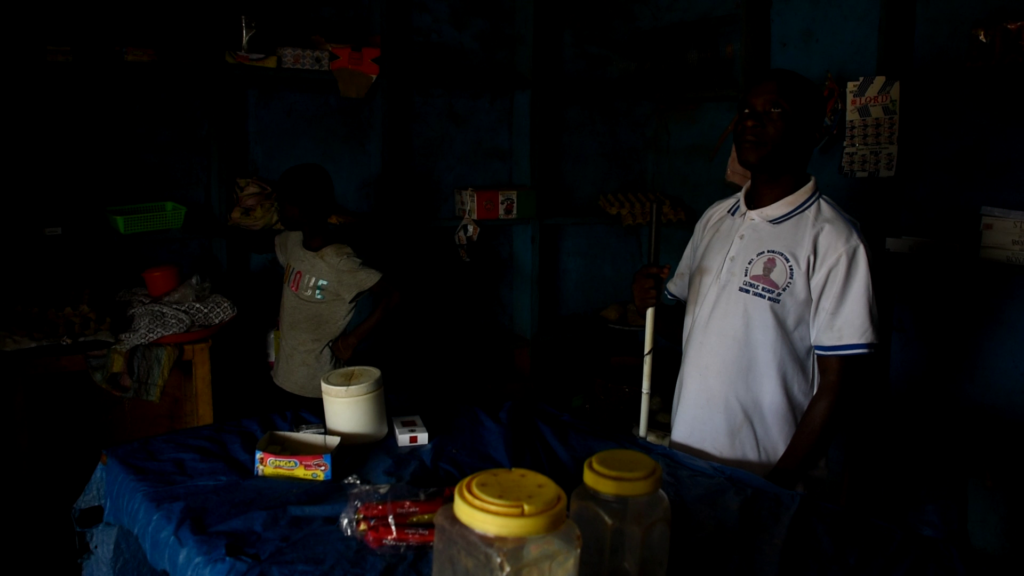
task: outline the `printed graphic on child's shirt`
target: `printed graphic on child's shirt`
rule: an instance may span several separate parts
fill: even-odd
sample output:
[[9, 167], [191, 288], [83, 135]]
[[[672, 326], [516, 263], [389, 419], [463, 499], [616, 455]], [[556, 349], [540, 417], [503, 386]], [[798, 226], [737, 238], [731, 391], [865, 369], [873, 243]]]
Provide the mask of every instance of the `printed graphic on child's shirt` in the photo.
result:
[[286, 268], [284, 276], [284, 283], [295, 293], [306, 296], [311, 296], [317, 299], [324, 300], [324, 287], [330, 283], [327, 280], [319, 279], [312, 275], [305, 276], [302, 271], [295, 268], [290, 264]]

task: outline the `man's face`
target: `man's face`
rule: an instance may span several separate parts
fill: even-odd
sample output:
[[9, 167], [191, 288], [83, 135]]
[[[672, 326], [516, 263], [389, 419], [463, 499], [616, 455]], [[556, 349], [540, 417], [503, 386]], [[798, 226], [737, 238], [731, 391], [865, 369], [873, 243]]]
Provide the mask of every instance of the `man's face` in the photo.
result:
[[763, 265], [762, 271], [762, 275], [770, 277], [776, 266], [775, 264], [766, 261]]
[[805, 169], [810, 151], [814, 148], [815, 129], [808, 120], [809, 110], [794, 109], [795, 99], [787, 96], [773, 80], [754, 87], [739, 103], [737, 124], [734, 129], [734, 141], [740, 165], [754, 173], [778, 173]]

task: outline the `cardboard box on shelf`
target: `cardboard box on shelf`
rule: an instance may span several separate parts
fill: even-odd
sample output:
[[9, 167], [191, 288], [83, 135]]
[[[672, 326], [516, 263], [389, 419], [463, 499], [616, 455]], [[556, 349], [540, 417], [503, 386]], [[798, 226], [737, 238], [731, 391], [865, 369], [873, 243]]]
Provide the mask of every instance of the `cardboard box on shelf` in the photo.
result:
[[330, 64], [331, 52], [327, 50], [315, 49], [309, 49], [290, 47], [278, 48], [277, 53], [279, 66], [283, 68], [289, 68], [330, 71]]
[[480, 190], [470, 188], [462, 190], [455, 190], [456, 217], [467, 217], [476, 220], [499, 219], [499, 194], [497, 190]]
[[518, 211], [517, 191], [499, 191], [499, 219], [516, 219]]
[[535, 196], [532, 190], [528, 188], [505, 188], [498, 190], [500, 211], [499, 218], [504, 219], [527, 218], [536, 216], [536, 203]]
[[536, 204], [534, 192], [527, 188], [518, 188], [508, 187], [493, 189], [475, 189], [471, 188], [455, 190], [455, 197], [456, 217], [468, 217], [475, 220], [528, 218], [536, 215]]
[[979, 251], [979, 255], [982, 259], [1020, 266], [1024, 266], [1024, 252], [1015, 250], [987, 247], [982, 247]]
[[1024, 218], [1017, 219], [988, 216], [982, 216], [981, 227], [981, 246], [1020, 251], [1024, 251]]
[[270, 477], [288, 477], [321, 481], [330, 479], [332, 472], [331, 452], [339, 445], [340, 438], [336, 436], [295, 432], [272, 431], [265, 434], [256, 447], [254, 475]]
[[457, 217], [464, 218], [468, 216], [472, 219], [472, 215], [475, 210], [475, 198], [472, 194], [472, 189], [455, 189], [454, 194], [455, 214]]

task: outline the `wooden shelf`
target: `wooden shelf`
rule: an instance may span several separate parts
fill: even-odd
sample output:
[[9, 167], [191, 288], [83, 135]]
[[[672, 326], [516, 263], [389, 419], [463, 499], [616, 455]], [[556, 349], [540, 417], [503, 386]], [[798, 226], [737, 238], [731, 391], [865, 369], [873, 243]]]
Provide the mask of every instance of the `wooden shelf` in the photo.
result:
[[[477, 224], [485, 227], [495, 225], [499, 226], [520, 225], [527, 225], [537, 220], [534, 218], [517, 218], [515, 219], [499, 219], [473, 220]], [[429, 222], [429, 226], [452, 227], [456, 227], [460, 225], [463, 219], [458, 217], [452, 218], [441, 218], [433, 220]]]
[[[542, 225], [609, 225], [620, 226], [621, 222], [617, 217], [597, 215], [593, 216], [566, 216], [538, 218], [495, 219], [485, 220], [475, 220], [476, 223], [484, 227], [494, 225], [523, 225], [535, 223]], [[462, 222], [462, 218], [439, 218], [428, 222], [432, 226], [457, 226]]]
[[266, 89], [277, 89], [303, 91], [337, 91], [337, 83], [333, 75], [330, 71], [287, 68], [270, 68], [240, 64], [230, 64], [226, 62], [219, 66], [218, 77], [225, 81], [242, 84], [248, 87]]

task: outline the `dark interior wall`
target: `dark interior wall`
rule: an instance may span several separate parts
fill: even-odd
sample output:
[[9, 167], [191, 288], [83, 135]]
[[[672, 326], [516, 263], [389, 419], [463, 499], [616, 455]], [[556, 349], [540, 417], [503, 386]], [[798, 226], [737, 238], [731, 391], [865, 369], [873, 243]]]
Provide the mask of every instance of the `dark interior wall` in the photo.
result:
[[[543, 253], [550, 270], [558, 270], [558, 281], [552, 283], [547, 309], [554, 315], [592, 314], [614, 303], [628, 300], [631, 275], [649, 257], [645, 229], [636, 226], [625, 228], [597, 206], [600, 194], [661, 193], [687, 208], [687, 221], [663, 226], [659, 259], [674, 266], [685, 247], [697, 218], [709, 205], [734, 191], [723, 181], [728, 146], [713, 154], [719, 136], [732, 119], [740, 76], [740, 3], [702, 2], [632, 2], [618, 10], [590, 10], [585, 3], [564, 2], [559, 27], [547, 33], [555, 38], [546, 54], [548, 75], [539, 80], [534, 103], [543, 115], [543, 140], [550, 140], [550, 153], [534, 161], [541, 177], [538, 182], [547, 192], [544, 207], [554, 214], [584, 220], [549, 227], [550, 248]], [[713, 28], [715, 33], [702, 35], [701, 27]], [[719, 78], [707, 78], [708, 69]]]
[[[885, 73], [901, 77], [905, 106], [901, 119], [901, 158], [897, 177], [886, 180], [847, 180], [838, 173], [841, 145], [817, 151], [809, 167], [824, 191], [859, 221], [874, 252], [883, 328], [883, 343], [890, 344], [891, 392], [942, 399], [943, 403], [960, 403], [1013, 420], [1024, 416], [1023, 381], [1018, 324], [1022, 316], [1022, 276], [1013, 269], [977, 262], [978, 209], [985, 205], [1022, 209], [1024, 180], [1018, 160], [1022, 155], [1019, 118], [1010, 118], [1019, 69], [971, 69], [966, 63], [971, 26], [1009, 6], [996, 0], [987, 2], [850, 3], [774, 1], [771, 8], [771, 66], [793, 69], [821, 83], [829, 71], [840, 86], [861, 76]], [[666, 227], [661, 252], [667, 263], [682, 253], [694, 220], [712, 203], [733, 191], [722, 182], [726, 157], [724, 149], [709, 162], [714, 143], [735, 112], [731, 101], [663, 102], [626, 90], [587, 99], [569, 91], [556, 118], [561, 140], [557, 188], [550, 201], [570, 214], [600, 216], [595, 197], [604, 192], [652, 189], [681, 199], [693, 209], [690, 223]], [[642, 230], [624, 230], [611, 224], [562, 225], [552, 231], [554, 250], [545, 254], [559, 271], [552, 306], [559, 314], [585, 314], [627, 297], [629, 276], [646, 258]], [[564, 75], [580, 82], [597, 77], [610, 85], [635, 63], [615, 54], [627, 32], [651, 24], [636, 15], [645, 6], [654, 15], [659, 4], [639, 2], [612, 17], [592, 14], [568, 18], [562, 42]], [[885, 238], [907, 235], [939, 240], [942, 253], [960, 262], [965, 285], [954, 294], [938, 290], [923, 290], [919, 281], [940, 265], [940, 259], [887, 255], [884, 250]], [[739, 6], [693, 3], [654, 21], [659, 25], [738, 12]], [[965, 341], [960, 353], [937, 362], [936, 351], [949, 347], [949, 324], [962, 326]], [[935, 121], [959, 110], [957, 120]], [[578, 34], [574, 25], [588, 28], [593, 35]], [[612, 48], [592, 40], [606, 35]]]
[[453, 190], [457, 188], [498, 186], [511, 184], [513, 160], [512, 128], [515, 104], [514, 94], [477, 91], [455, 91], [440, 89], [417, 90], [414, 102], [415, 123], [411, 127], [414, 152], [414, 165], [410, 167], [416, 174], [420, 189], [418, 202], [420, 218], [454, 218], [454, 209]]
[[[219, 122], [221, 153], [218, 196], [223, 199], [230, 195], [230, 179], [256, 175], [273, 180], [291, 165], [308, 162], [320, 163], [334, 179], [336, 200], [343, 207], [358, 212], [370, 212], [381, 174], [383, 139], [383, 102], [378, 84], [364, 99], [342, 98], [329, 75], [295, 74], [284, 77], [258, 73], [267, 71], [240, 69], [236, 67], [216, 84], [218, 112], [224, 115]], [[257, 31], [252, 38], [258, 40], [256, 50], [270, 52], [280, 45], [311, 46], [310, 36], [319, 35], [329, 42], [361, 44], [381, 35], [383, 1], [354, 0], [341, 3], [315, 3], [284, 10], [271, 3], [221, 9], [222, 44], [241, 28], [239, 15], [246, 12], [256, 20]]]
[[361, 100], [347, 99], [329, 91], [297, 93], [286, 90], [248, 89], [244, 95], [248, 113], [247, 124], [243, 128], [248, 137], [248, 166], [251, 174], [277, 179], [289, 166], [310, 162], [322, 164], [329, 171], [335, 184], [335, 195], [339, 204], [355, 212], [369, 212], [372, 206], [373, 196], [381, 171], [381, 99], [377, 97]]
[[911, 190], [901, 218], [907, 228], [932, 236], [947, 234], [950, 229], [967, 231], [966, 236], [955, 232], [954, 241], [974, 243], [977, 208], [984, 205], [1021, 209], [1024, 205], [1024, 182], [1019, 161], [1024, 153], [1024, 143], [1019, 136], [1022, 123], [1020, 116], [1011, 112], [1019, 99], [1019, 85], [1024, 76], [1019, 67], [972, 65], [968, 57], [971, 51], [969, 30], [991, 19], [1021, 18], [1019, 3], [986, 0], [977, 2], [917, 2], [916, 29], [913, 58], [913, 73], [922, 104], [914, 116], [920, 154], [915, 168], [916, 184]]
[[[7, 169], [9, 184], [6, 198], [12, 210], [0, 234], [18, 249], [10, 251], [10, 265], [31, 277], [44, 278], [56, 275], [60, 280], [28, 284], [4, 282], [2, 290], [5, 301], [36, 305], [76, 305], [62, 296], [88, 285], [108, 287], [139, 282], [138, 271], [165, 262], [177, 263], [188, 273], [215, 270], [221, 266], [211, 250], [210, 239], [201, 234], [177, 234], [173, 238], [125, 237], [112, 232], [104, 211], [106, 207], [168, 200], [187, 206], [195, 223], [209, 219], [211, 156], [210, 112], [204, 87], [179, 78], [170, 81], [157, 70], [108, 66], [105, 53], [99, 52], [94, 66], [35, 66], [28, 70], [18, 114], [11, 118], [12, 136], [18, 143]], [[43, 236], [45, 227], [61, 227], [62, 235]]]
[[[798, 0], [773, 0], [771, 13], [772, 29], [771, 62], [773, 67], [792, 69], [817, 82], [823, 82], [829, 72], [840, 87], [845, 89], [845, 83], [863, 76], [876, 74], [879, 36], [880, 2], [802, 2]], [[824, 151], [820, 149], [813, 155], [809, 170], [817, 179], [822, 190], [859, 221], [876, 219], [874, 207], [858, 201], [855, 196], [866, 193], [862, 189], [874, 186], [875, 182], [860, 182], [845, 178], [838, 172], [842, 151], [841, 144]]]
[[[253, 6], [263, 35], [302, 40], [311, 30], [348, 39], [385, 33], [393, 41], [382, 62], [385, 72], [366, 100], [343, 99], [334, 92], [331, 80], [267, 82], [233, 68], [227, 75], [218, 51], [237, 40], [237, 13], [228, 7], [199, 20], [187, 8], [173, 14], [81, 7], [53, 20], [46, 40], [80, 47], [83, 65], [39, 67], [28, 109], [22, 166], [36, 177], [21, 216], [6, 229], [15, 238], [33, 238], [40, 249], [15, 253], [15, 266], [32, 271], [59, 262], [71, 276], [137, 281], [136, 271], [163, 260], [215, 274], [237, 257], [250, 271], [266, 266], [217, 232], [229, 206], [231, 178], [249, 173], [274, 178], [291, 163], [322, 162], [335, 178], [339, 204], [376, 215], [393, 226], [385, 243], [411, 271], [434, 282], [431, 293], [444, 294], [450, 277], [489, 295], [476, 304], [497, 327], [510, 328], [518, 301], [508, 285], [517, 251], [514, 229], [485, 225], [476, 271], [463, 278], [453, 260], [452, 188], [529, 182], [539, 190], [543, 224], [540, 239], [542, 320], [592, 312], [627, 298], [630, 275], [646, 258], [645, 230], [623, 227], [596, 206], [600, 193], [658, 191], [686, 204], [689, 220], [663, 229], [661, 260], [674, 263], [689, 239], [694, 221], [710, 204], [733, 191], [723, 180], [729, 142], [715, 154], [715, 143], [734, 113], [735, 90], [709, 91], [706, 86], [742, 81], [743, 49], [714, 61], [721, 78], [710, 84], [681, 61], [701, 60], [681, 38], [694, 37], [693, 22], [716, 33], [701, 37], [708, 45], [742, 36], [742, 20], [751, 3], [633, 1], [611, 12], [583, 2], [385, 2], [363, 0], [292, 8], [285, 14], [268, 3]], [[1020, 279], [1009, 271], [974, 268], [977, 210], [981, 204], [1021, 208], [1021, 179], [1012, 76], [970, 69], [964, 61], [971, 22], [1009, 5], [1005, 2], [806, 2], [775, 0], [768, 13], [770, 65], [794, 69], [820, 82], [829, 70], [840, 84], [862, 75], [895, 70], [902, 75], [905, 101], [899, 174], [888, 181], [851, 181], [838, 176], [839, 147], [814, 154], [811, 167], [825, 191], [862, 223], [877, 253], [888, 236], [912, 235], [948, 239], [970, 282], [956, 305], [977, 336], [955, 362], [959, 393], [1006, 414], [1023, 412], [1013, 319], [1020, 316]], [[931, 310], [950, 306], [942, 293], [922, 298], [911, 281], [879, 272], [895, 331], [891, 375], [898, 385], [912, 390], [937, 377], [928, 354], [941, 346]], [[170, 199], [190, 208], [185, 231], [160, 237], [122, 237], [109, 233], [103, 206]], [[150, 44], [163, 49], [160, 67], [124, 66], [109, 47], [119, 44]], [[62, 237], [42, 238], [39, 229], [62, 225]], [[463, 305], [455, 297], [437, 308], [456, 309]], [[967, 121], [934, 122], [957, 112]]]
[[[956, 406], [951, 412], [971, 415], [966, 427], [990, 446], [1001, 444], [986, 428], [1024, 420], [1024, 364], [1018, 351], [1023, 348], [1019, 326], [1024, 317], [1024, 276], [1018, 268], [977, 261], [979, 210], [983, 205], [1024, 210], [1024, 172], [1018, 160], [1024, 156], [1024, 145], [1018, 136], [1024, 123], [1019, 115], [1010, 114], [1020, 96], [1014, 87], [1024, 80], [1024, 70], [1004, 65], [980, 65], [971, 58], [970, 31], [990, 18], [1002, 19], [1015, 8], [1020, 19], [1020, 5], [992, 0], [977, 2], [917, 2], [913, 10], [914, 31], [907, 97], [908, 172], [912, 179], [903, 178], [899, 199], [899, 209], [892, 221], [897, 234], [932, 238], [940, 243], [932, 256], [900, 259], [902, 274], [892, 278], [894, 306], [892, 384], [898, 390], [943, 394]], [[920, 278], [928, 278], [948, 262], [957, 262], [962, 282], [948, 290], [922, 290]], [[937, 352], [953, 345], [959, 352], [948, 356]], [[958, 326], [952, 334], [946, 326]]]

